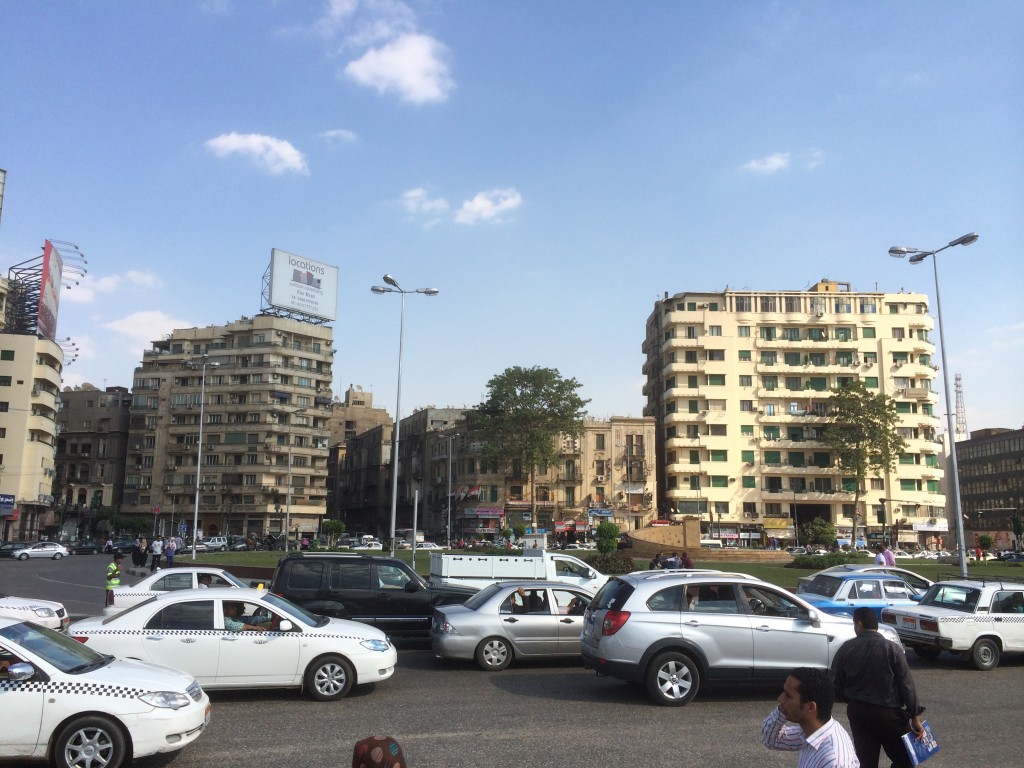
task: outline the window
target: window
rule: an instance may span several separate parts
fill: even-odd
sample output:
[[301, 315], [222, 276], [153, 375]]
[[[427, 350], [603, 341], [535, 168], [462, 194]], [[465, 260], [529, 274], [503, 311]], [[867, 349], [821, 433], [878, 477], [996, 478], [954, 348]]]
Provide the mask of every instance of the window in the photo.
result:
[[728, 480], [727, 476], [711, 476], [711, 487], [716, 488], [724, 488], [728, 486]]
[[741, 453], [741, 461], [752, 464], [755, 459], [755, 454], [753, 450], [742, 450]]
[[749, 338], [751, 335], [751, 328], [748, 326], [737, 326], [737, 336], [741, 338]]
[[778, 377], [773, 375], [768, 376], [762, 376], [761, 380], [763, 388], [770, 391], [778, 389]]
[[773, 341], [776, 339], [776, 328], [771, 326], [763, 326], [759, 328], [759, 335], [762, 340]]
[[15, 359], [15, 350], [0, 350], [0, 361], [11, 361]]
[[788, 327], [783, 329], [783, 338], [788, 341], [800, 341], [800, 330], [801, 329], [797, 328]]
[[739, 350], [738, 355], [740, 361], [748, 361], [748, 362], [752, 360], [752, 355], [750, 350]]
[[698, 361], [697, 356], [697, 352], [694, 350], [688, 350], [684, 352], [684, 362], [688, 364], [696, 364]]
[[752, 311], [752, 300], [750, 296], [737, 296], [735, 299], [735, 312], [748, 312]]
[[764, 463], [769, 466], [781, 466], [781, 451], [764, 451]]
[[744, 476], [742, 479], [742, 487], [747, 488], [756, 488], [756, 478], [752, 476]]
[[742, 387], [751, 387], [753, 384], [753, 377], [750, 375], [739, 375], [739, 385]]
[[760, 312], [773, 313], [777, 311], [777, 302], [775, 296], [761, 296], [759, 298]]
[[596, 450], [605, 450], [605, 434], [596, 434], [595, 437], [596, 446]]
[[707, 384], [710, 386], [725, 386], [725, 374], [707, 374]]
[[718, 325], [712, 325], [708, 327], [708, 336], [722, 336], [722, 327]]
[[753, 412], [753, 400], [740, 400], [740, 412]]
[[752, 437], [754, 433], [754, 425], [741, 425], [740, 432], [742, 436], [748, 436]]
[[710, 460], [713, 462], [727, 462], [727, 450], [722, 450], [716, 449], [710, 451]]
[[799, 366], [801, 363], [801, 356], [799, 352], [786, 352], [784, 355], [784, 364], [788, 366]]
[[865, 377], [863, 380], [866, 388], [873, 389], [877, 389], [879, 385], [878, 382], [878, 377]]
[[716, 350], [708, 349], [707, 352], [707, 360], [712, 361], [725, 361], [725, 350]]
[[798, 391], [803, 389], [801, 377], [797, 376], [796, 377], [788, 376], [785, 379], [785, 389], [792, 391]]
[[700, 450], [689, 450], [689, 464], [700, 464]]
[[8, 376], [0, 376], [0, 386], [10, 387], [12, 384], [12, 377]]

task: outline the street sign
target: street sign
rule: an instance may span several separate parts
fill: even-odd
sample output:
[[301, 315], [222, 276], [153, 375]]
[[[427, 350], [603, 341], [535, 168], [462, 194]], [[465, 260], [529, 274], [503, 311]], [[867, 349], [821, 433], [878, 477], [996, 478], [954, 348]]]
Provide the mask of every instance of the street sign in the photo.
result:
[[178, 530], [179, 534], [183, 534], [187, 533], [187, 525], [185, 522], [181, 522], [180, 524], [179, 522]]
[[160, 504], [154, 504], [152, 507], [152, 512], [154, 516], [158, 516], [160, 513]]

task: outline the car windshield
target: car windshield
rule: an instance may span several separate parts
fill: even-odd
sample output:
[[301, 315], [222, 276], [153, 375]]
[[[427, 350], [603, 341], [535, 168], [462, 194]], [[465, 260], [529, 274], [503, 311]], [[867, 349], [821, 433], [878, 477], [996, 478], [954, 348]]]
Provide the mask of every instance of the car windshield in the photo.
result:
[[813, 578], [809, 585], [805, 588], [804, 592], [831, 598], [835, 596], [842, 584], [842, 580], [836, 577], [820, 574]]
[[971, 613], [975, 612], [980, 596], [980, 589], [954, 584], [934, 584], [920, 601], [920, 605], [936, 607]]
[[71, 674], [79, 674], [105, 666], [112, 661], [113, 657], [100, 654], [67, 636], [30, 623], [19, 623], [0, 629], [0, 636], [36, 655], [63, 672]]
[[469, 599], [465, 601], [464, 606], [471, 610], [476, 610], [485, 603], [497, 592], [504, 588], [499, 584], [491, 584], [472, 595]]
[[296, 620], [308, 626], [315, 627], [322, 626], [328, 622], [327, 618], [322, 616], [316, 615], [293, 603], [272, 593], [267, 593], [262, 597], [266, 602], [282, 612], [287, 614]]

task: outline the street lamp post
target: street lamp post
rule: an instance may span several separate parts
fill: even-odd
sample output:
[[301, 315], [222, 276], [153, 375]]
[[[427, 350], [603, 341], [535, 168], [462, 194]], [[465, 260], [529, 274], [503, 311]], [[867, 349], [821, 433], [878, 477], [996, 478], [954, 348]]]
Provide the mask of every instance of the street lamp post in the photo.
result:
[[219, 363], [209, 363], [208, 356], [204, 355], [201, 363], [190, 362], [189, 366], [194, 369], [201, 368], [201, 387], [198, 444], [196, 474], [196, 482], [193, 525], [192, 534], [192, 560], [196, 560], [196, 549], [198, 529], [199, 508], [201, 488], [203, 431], [205, 396], [205, 387], [206, 371], [208, 367], [217, 367]]
[[397, 293], [401, 295], [399, 347], [396, 399], [396, 409], [393, 434], [392, 471], [392, 486], [390, 520], [390, 556], [395, 557], [395, 544], [397, 509], [398, 466], [399, 454], [401, 410], [400, 412], [404, 331], [404, 317], [405, 295], [413, 293], [434, 296], [440, 292], [435, 288], [420, 288], [412, 290], [403, 290], [391, 275], [385, 274], [382, 280], [388, 285], [382, 286], [372, 286], [371, 291], [376, 294]]
[[287, 462], [286, 497], [284, 530], [285, 552], [288, 553], [290, 546], [290, 512], [292, 489], [292, 463], [293, 459], [292, 452], [293, 437], [292, 426], [293, 426], [292, 419], [295, 415], [306, 413], [307, 408], [301, 408], [293, 411], [278, 411], [275, 413], [284, 413], [289, 415], [287, 438], [288, 443]]
[[452, 534], [452, 506], [451, 502], [452, 492], [452, 461], [453, 441], [460, 435], [456, 433], [447, 437], [448, 445], [448, 461], [447, 484], [448, 488], [447, 503], [447, 547], [451, 550]]
[[951, 484], [954, 504], [953, 509], [959, 546], [959, 560], [961, 577], [968, 577], [966, 547], [961, 506], [956, 445], [955, 416], [951, 401], [949, 375], [949, 363], [945, 346], [945, 336], [942, 319], [939, 278], [937, 264], [937, 254], [947, 248], [975, 243], [979, 236], [975, 233], [969, 233], [950, 242], [946, 245], [931, 251], [907, 247], [895, 246], [889, 249], [889, 254], [897, 259], [909, 256], [910, 264], [921, 264], [928, 256], [932, 257], [936, 294], [936, 315], [938, 319], [943, 370], [944, 391], [951, 462]]

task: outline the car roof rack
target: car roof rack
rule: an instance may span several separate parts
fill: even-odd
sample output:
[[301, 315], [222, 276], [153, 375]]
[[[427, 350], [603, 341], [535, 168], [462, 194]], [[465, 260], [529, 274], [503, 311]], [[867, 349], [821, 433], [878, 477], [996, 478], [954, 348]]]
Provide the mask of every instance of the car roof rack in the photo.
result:
[[637, 577], [646, 580], [658, 579], [670, 577], [676, 578], [681, 576], [689, 578], [704, 577], [715, 577], [736, 578], [761, 581], [758, 577], [751, 574], [736, 572], [730, 572], [713, 569], [656, 569], [658, 570], [638, 571], [632, 573]]
[[969, 581], [978, 582], [984, 584], [997, 584], [1005, 582], [1012, 584], [1024, 584], [1024, 576], [975, 575], [971, 574], [965, 577], [958, 573], [954, 574], [948, 573], [938, 573], [938, 582], [955, 581]]

